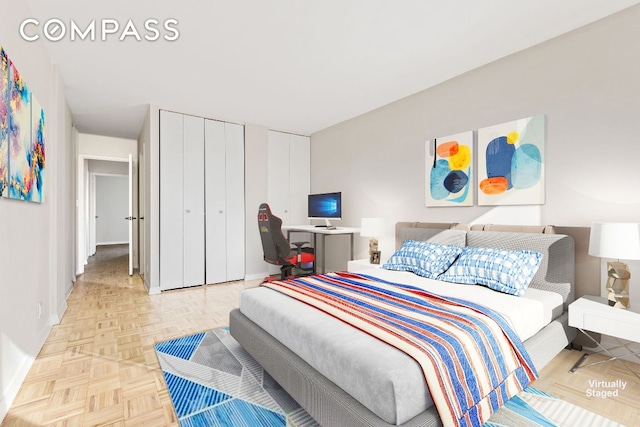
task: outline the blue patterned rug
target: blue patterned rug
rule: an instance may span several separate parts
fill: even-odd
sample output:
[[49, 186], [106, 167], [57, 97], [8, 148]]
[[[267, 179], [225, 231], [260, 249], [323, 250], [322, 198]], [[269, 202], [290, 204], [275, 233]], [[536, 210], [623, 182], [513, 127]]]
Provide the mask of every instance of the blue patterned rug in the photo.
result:
[[[182, 427], [236, 426], [259, 427], [294, 426], [305, 427], [318, 425], [262, 368], [231, 336], [227, 327], [215, 330], [159, 343], [155, 347], [175, 411]], [[619, 427], [619, 424], [530, 387], [511, 400], [491, 417], [484, 427], [529, 427], [542, 426], [546, 427], [575, 426]]]

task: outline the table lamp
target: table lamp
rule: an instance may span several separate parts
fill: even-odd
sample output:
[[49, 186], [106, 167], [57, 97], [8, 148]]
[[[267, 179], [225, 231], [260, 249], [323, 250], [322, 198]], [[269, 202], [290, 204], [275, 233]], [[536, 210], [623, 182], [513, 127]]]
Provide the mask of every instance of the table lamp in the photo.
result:
[[378, 242], [377, 237], [384, 235], [384, 218], [362, 218], [361, 220], [360, 235], [364, 237], [370, 237], [369, 246], [369, 251], [370, 263], [373, 258], [373, 252], [378, 252]]
[[589, 254], [595, 256], [603, 258], [614, 258], [618, 260], [607, 262], [608, 279], [606, 283], [609, 305], [625, 309], [629, 307], [629, 290], [628, 283], [631, 276], [628, 266], [619, 259], [634, 260], [640, 260], [640, 223], [593, 223], [591, 227], [589, 246]]

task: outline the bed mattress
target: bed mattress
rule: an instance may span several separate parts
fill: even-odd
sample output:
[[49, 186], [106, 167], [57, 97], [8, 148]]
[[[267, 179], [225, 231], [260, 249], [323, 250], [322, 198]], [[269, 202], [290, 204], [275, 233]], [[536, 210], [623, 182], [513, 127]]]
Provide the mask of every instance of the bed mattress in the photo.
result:
[[[244, 291], [241, 296], [240, 310], [246, 316], [382, 419], [392, 424], [402, 424], [433, 405], [420, 366], [403, 352], [316, 309], [273, 290], [261, 287]], [[411, 273], [378, 269], [366, 270], [366, 274], [394, 282], [407, 283], [441, 295], [461, 298], [485, 305], [503, 314], [523, 341], [534, 334], [553, 319], [558, 310], [562, 311], [562, 299], [560, 295], [530, 288], [522, 298], [498, 293], [483, 287], [448, 283], [422, 278]]]

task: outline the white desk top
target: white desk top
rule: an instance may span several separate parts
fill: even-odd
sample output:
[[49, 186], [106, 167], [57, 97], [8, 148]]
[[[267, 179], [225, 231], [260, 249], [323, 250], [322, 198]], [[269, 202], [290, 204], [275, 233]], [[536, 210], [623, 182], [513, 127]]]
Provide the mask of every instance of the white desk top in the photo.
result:
[[360, 232], [360, 228], [346, 227], [337, 227], [334, 229], [328, 229], [325, 227], [317, 227], [314, 225], [307, 224], [305, 225], [283, 225], [282, 228], [284, 230], [293, 231], [310, 232], [320, 234], [354, 234]]

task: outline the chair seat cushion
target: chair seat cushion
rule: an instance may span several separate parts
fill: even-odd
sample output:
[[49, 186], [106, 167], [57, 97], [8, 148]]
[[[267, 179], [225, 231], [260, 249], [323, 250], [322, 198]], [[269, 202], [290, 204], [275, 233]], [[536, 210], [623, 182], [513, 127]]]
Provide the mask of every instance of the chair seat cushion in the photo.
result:
[[[301, 263], [312, 263], [314, 260], [314, 254], [312, 253], [302, 252], [301, 255]], [[296, 254], [292, 256], [287, 258], [285, 260], [291, 264], [297, 264], [298, 262], [298, 255]]]

